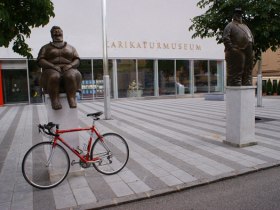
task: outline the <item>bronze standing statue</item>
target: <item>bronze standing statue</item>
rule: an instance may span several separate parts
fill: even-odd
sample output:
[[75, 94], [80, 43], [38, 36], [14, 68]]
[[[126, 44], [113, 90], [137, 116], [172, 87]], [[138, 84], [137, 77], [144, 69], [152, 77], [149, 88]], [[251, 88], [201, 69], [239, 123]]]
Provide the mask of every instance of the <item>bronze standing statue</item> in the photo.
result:
[[253, 36], [250, 30], [242, 21], [242, 9], [238, 8], [234, 10], [233, 20], [225, 28], [223, 34], [223, 40], [225, 47], [225, 57], [227, 65], [227, 86], [251, 86], [252, 84], [253, 55]]
[[72, 46], [63, 41], [63, 32], [61, 28], [57, 26], [53, 26], [51, 30], [51, 36], [53, 41], [48, 44], [44, 45], [40, 50], [38, 56], [37, 61], [39, 65], [43, 71], [41, 77], [41, 86], [45, 93], [49, 94], [51, 102], [52, 107], [55, 111], [62, 108], [59, 98], [59, 93], [66, 92], [67, 98], [70, 108], [77, 108], [76, 97], [76, 92], [80, 89], [82, 77], [81, 74], [77, 69], [80, 63], [80, 60], [76, 49]]

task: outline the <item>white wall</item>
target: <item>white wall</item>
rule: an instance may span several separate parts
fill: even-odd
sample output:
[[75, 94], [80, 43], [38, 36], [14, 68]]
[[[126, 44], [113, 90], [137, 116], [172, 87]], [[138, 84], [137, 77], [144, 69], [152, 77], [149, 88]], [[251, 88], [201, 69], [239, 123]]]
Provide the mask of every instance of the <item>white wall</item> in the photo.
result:
[[[193, 32], [189, 32], [188, 29], [191, 24], [191, 18], [204, 12], [195, 6], [198, 0], [107, 0], [107, 21], [108, 31], [107, 35], [108, 45], [108, 57], [113, 58], [165, 58], [224, 59], [223, 45], [217, 45], [215, 39], [190, 39]], [[28, 42], [33, 50], [32, 53], [35, 58], [41, 46], [51, 41], [50, 30], [53, 25], [57, 25], [61, 26], [64, 32], [64, 40], [76, 48], [80, 56], [84, 58], [97, 57], [102, 57], [102, 39], [101, 4], [102, 0], [85, 0], [81, 1], [75, 0], [53, 0], [56, 16], [52, 19], [48, 25], [43, 28], [36, 28], [32, 30], [32, 34]], [[19, 58], [20, 56], [12, 52], [11, 47], [10, 49], [0, 48], [0, 58]], [[194, 46], [194, 50], [190, 49]]]

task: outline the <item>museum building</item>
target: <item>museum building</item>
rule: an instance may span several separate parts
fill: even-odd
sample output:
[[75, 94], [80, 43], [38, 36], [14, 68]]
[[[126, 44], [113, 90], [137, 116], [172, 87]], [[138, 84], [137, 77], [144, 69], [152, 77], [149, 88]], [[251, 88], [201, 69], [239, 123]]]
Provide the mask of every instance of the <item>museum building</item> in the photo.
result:
[[[174, 0], [144, 0], [140, 1], [132, 0], [125, 0], [113, 1], [107, 0], [106, 20], [107, 30], [107, 44], [111, 97], [115, 99], [119, 98], [136, 97], [189, 96], [202, 93], [223, 92], [225, 81], [224, 49], [223, 45], [217, 45], [215, 39], [192, 39], [193, 31], [188, 30], [192, 18], [204, 12], [195, 6], [198, 1]], [[0, 48], [0, 105], [19, 103], [42, 103], [44, 99], [40, 85], [41, 68], [37, 65], [36, 58], [41, 47], [51, 41], [50, 30], [52, 26], [57, 25], [63, 29], [64, 40], [76, 48], [81, 60], [79, 68], [83, 78], [81, 92], [76, 95], [81, 100], [90, 100], [103, 97], [103, 80], [102, 1], [85, 0], [81, 2], [76, 0], [53, 0], [55, 11], [55, 15], [46, 26], [32, 29], [31, 37], [27, 38], [27, 42], [32, 49], [33, 59], [26, 59], [12, 51], [12, 45], [8, 48]]]

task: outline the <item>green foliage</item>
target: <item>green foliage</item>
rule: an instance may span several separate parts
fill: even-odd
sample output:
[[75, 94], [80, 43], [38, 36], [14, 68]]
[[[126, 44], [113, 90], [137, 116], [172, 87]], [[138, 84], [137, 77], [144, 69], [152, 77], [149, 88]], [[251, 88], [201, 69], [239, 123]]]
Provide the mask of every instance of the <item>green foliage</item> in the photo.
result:
[[265, 82], [263, 82], [262, 85], [262, 93], [265, 93], [266, 95], [267, 91], [267, 86]]
[[280, 95], [280, 79], [278, 82], [277, 91], [277, 95]]
[[276, 81], [273, 81], [272, 91], [273, 95], [275, 93], [277, 93], [277, 80], [275, 80]]
[[268, 95], [272, 95], [273, 88], [272, 83], [270, 79], [268, 79], [267, 86], [267, 93]]
[[280, 46], [280, 0], [200, 0], [197, 5], [200, 8], [206, 10], [204, 14], [197, 16], [192, 19], [192, 24], [189, 28], [190, 31], [195, 31], [192, 37], [194, 38], [197, 37], [203, 38], [210, 37], [215, 37], [217, 42], [218, 43], [222, 43], [222, 39], [223, 31], [226, 25], [231, 21], [234, 9], [234, 8], [241, 7], [245, 11], [245, 15], [243, 15], [243, 20], [245, 23], [251, 30], [254, 36], [254, 44], [255, 56], [256, 60], [260, 59], [261, 52], [265, 52], [266, 50], [270, 48], [274, 51]]
[[54, 10], [53, 3], [49, 0], [0, 0], [0, 47], [8, 47], [11, 42], [13, 42], [13, 51], [25, 57], [32, 58], [31, 49], [25, 41], [26, 37], [30, 37], [31, 32], [31, 28], [42, 26], [45, 26], [49, 21], [50, 17], [54, 17], [55, 15], [53, 11]]

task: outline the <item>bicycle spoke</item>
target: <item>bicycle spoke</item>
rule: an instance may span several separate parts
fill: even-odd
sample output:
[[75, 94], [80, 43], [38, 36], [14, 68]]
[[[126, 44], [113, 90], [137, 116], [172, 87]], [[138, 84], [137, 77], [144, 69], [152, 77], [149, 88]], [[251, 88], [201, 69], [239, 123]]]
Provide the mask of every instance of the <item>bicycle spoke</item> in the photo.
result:
[[99, 139], [95, 142], [92, 148], [92, 156], [93, 158], [97, 158], [97, 156], [100, 160], [95, 163], [94, 162], [94, 167], [100, 172], [104, 174], [113, 174], [118, 172], [126, 165], [128, 158], [129, 152], [127, 144], [123, 138], [116, 134], [111, 133], [107, 134], [104, 134], [103, 140]]
[[53, 148], [52, 142], [43, 142], [33, 146], [26, 154], [23, 160], [22, 166], [22, 170], [24, 177], [28, 183], [35, 187], [42, 189], [46, 189], [51, 188], [57, 185], [62, 182], [67, 175], [70, 167], [70, 162], [69, 157], [65, 150], [59, 145], [57, 145]]

